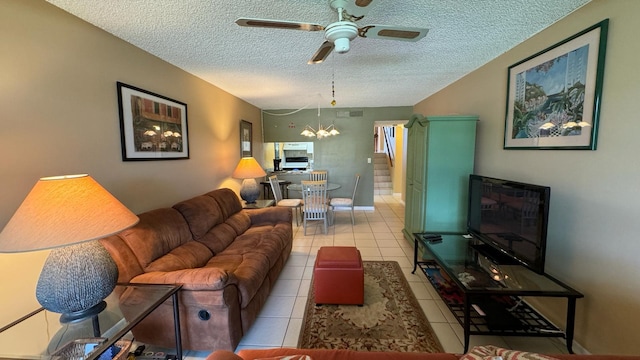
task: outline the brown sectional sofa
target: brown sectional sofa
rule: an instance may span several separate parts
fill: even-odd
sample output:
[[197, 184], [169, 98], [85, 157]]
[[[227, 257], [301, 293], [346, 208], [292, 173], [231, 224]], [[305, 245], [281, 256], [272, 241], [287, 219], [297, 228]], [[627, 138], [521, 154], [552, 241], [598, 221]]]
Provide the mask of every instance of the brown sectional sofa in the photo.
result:
[[[163, 284], [183, 284], [179, 294], [180, 317], [183, 348], [190, 350], [234, 349], [257, 317], [291, 252], [293, 235], [291, 209], [279, 207], [245, 210], [234, 192], [229, 189], [219, 189], [176, 204], [170, 208], [162, 208], [139, 214], [140, 221], [137, 225], [118, 234], [100, 240], [118, 265], [120, 282]], [[152, 313], [134, 329], [134, 338], [142, 342], [170, 348], [175, 346], [173, 327], [173, 306], [170, 300]], [[127, 299], [126, 291], [122, 296], [121, 303], [133, 303], [136, 299]], [[122, 310], [126, 317], [127, 309], [123, 305]]]

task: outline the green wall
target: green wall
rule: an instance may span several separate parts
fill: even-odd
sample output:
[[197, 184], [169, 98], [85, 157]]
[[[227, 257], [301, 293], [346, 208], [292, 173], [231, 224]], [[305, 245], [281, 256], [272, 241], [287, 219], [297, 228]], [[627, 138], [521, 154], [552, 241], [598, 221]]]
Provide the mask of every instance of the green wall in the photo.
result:
[[[305, 109], [286, 116], [277, 116], [271, 114], [289, 114], [296, 110], [264, 110], [263, 115], [264, 142], [314, 141], [314, 169], [328, 169], [331, 182], [339, 183], [343, 186], [331, 194], [335, 197], [350, 197], [353, 189], [353, 184], [355, 173], [361, 174], [361, 178], [355, 201], [355, 206], [373, 206], [374, 186], [373, 157], [374, 153], [373, 130], [375, 121], [400, 120], [409, 120], [413, 110], [413, 106], [404, 107], [354, 108], [332, 108], [320, 109], [320, 117], [317, 109]], [[325, 127], [333, 123], [342, 134], [322, 139], [304, 137], [300, 134], [307, 124], [317, 130], [319, 121]], [[337, 117], [337, 113], [345, 112], [354, 113], [361, 112], [362, 116], [346, 117]], [[371, 163], [366, 162], [371, 157]]]

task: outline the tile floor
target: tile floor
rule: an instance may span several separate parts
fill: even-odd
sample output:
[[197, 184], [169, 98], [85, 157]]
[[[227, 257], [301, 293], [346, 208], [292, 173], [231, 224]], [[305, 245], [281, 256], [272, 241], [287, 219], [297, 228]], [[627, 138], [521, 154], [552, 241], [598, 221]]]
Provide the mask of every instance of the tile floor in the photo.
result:
[[[398, 262], [402, 268], [433, 329], [446, 352], [462, 353], [463, 349], [463, 330], [422, 274], [412, 274], [413, 245], [403, 238], [402, 232], [404, 216], [404, 205], [393, 195], [375, 195], [375, 211], [356, 211], [356, 224], [352, 226], [349, 212], [336, 212], [335, 217], [335, 224], [329, 227], [328, 234], [323, 234], [322, 224], [307, 229], [307, 236], [304, 235], [302, 224], [298, 227], [294, 226], [294, 236], [292, 253], [269, 298], [257, 320], [241, 341], [237, 349], [247, 348], [296, 347], [301, 326], [315, 258], [318, 248], [322, 246], [357, 246], [364, 260], [393, 260]], [[490, 344], [506, 348], [547, 353], [567, 353], [566, 347], [560, 338], [505, 337], [495, 336], [472, 336], [470, 346]], [[205, 358], [209, 352], [186, 352], [185, 358], [192, 360]]]

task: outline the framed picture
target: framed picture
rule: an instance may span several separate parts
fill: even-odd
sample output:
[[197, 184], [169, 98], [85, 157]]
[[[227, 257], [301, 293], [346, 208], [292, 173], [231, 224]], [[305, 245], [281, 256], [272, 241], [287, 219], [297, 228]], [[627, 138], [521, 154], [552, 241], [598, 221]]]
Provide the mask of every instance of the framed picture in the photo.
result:
[[121, 134], [122, 155], [123, 161], [152, 160], [189, 159], [187, 122], [187, 104], [120, 82], [117, 82], [117, 87]]
[[253, 157], [252, 148], [252, 123], [241, 119], [240, 126], [240, 139], [241, 157]]
[[508, 68], [508, 89], [504, 145], [504, 149], [577, 149], [596, 150], [598, 121], [601, 104], [608, 23], [607, 19]]

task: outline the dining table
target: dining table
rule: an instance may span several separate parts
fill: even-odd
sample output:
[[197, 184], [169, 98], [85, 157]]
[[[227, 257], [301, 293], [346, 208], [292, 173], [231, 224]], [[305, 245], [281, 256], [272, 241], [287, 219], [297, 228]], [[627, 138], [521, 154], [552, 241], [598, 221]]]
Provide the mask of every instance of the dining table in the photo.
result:
[[[294, 183], [287, 186], [288, 191], [291, 191], [302, 192], [302, 184], [300, 183]], [[341, 185], [336, 183], [332, 183], [328, 182], [326, 187], [327, 191], [330, 191], [338, 189], [342, 186]], [[328, 212], [328, 218], [327, 216], [329, 226], [333, 225], [333, 211], [330, 206]]]
[[[288, 184], [287, 189], [290, 191], [294, 191], [301, 192], [302, 190], [302, 184], [300, 183], [293, 183], [289, 185]], [[338, 189], [342, 186], [341, 185], [336, 183], [332, 183], [328, 182], [326, 187], [327, 191], [330, 191]]]

